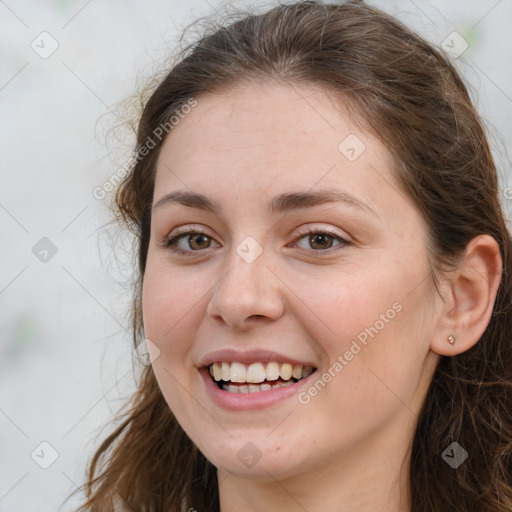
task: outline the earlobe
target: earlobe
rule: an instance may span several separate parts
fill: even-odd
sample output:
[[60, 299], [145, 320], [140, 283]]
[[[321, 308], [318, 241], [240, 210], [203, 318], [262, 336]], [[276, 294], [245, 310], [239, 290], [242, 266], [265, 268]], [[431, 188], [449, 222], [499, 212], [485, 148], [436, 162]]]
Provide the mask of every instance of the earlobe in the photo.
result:
[[441, 314], [435, 334], [431, 342], [431, 350], [440, 355], [447, 355], [452, 356], [467, 351], [479, 341], [490, 321], [501, 279], [502, 269], [502, 259], [497, 241], [489, 235], [479, 235], [468, 244], [464, 256], [449, 285], [449, 297]]

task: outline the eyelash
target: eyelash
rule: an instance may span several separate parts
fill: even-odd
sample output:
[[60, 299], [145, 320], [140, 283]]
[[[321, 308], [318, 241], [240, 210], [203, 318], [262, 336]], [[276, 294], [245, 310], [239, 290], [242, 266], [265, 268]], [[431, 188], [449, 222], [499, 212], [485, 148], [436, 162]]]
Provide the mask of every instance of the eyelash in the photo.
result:
[[[184, 250], [171, 247], [176, 245], [177, 241], [184, 237], [194, 234], [201, 234], [211, 239], [211, 237], [206, 232], [199, 228], [178, 233], [177, 232], [174, 236], [163, 239], [161, 243], [172, 253], [179, 255], [187, 256], [192, 252], [198, 253], [201, 250]], [[304, 237], [317, 234], [325, 234], [339, 241], [340, 243], [338, 247], [343, 247], [351, 245], [349, 241], [337, 234], [327, 229], [315, 228], [300, 231], [298, 239], [304, 238]], [[332, 248], [325, 250], [313, 250], [313, 252], [322, 253], [332, 252]]]

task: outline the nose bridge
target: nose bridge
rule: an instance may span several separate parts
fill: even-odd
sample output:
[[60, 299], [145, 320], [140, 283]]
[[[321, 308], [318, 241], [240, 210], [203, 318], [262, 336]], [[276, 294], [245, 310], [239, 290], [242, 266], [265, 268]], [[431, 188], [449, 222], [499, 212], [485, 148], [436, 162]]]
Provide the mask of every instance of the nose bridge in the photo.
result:
[[270, 249], [265, 249], [253, 236], [247, 236], [239, 243], [231, 247], [229, 256], [226, 260], [226, 270], [214, 286], [213, 293], [208, 305], [207, 311], [210, 316], [220, 318], [232, 326], [242, 326], [249, 317], [262, 316], [274, 319], [278, 318], [282, 313], [283, 302], [281, 296], [281, 291], [271, 271], [267, 267], [271, 258]]
[[230, 299], [236, 303], [249, 303], [255, 300], [257, 296], [261, 293], [262, 287], [269, 276], [265, 275], [268, 271], [266, 264], [268, 261], [268, 249], [264, 251], [262, 246], [252, 235], [244, 238], [241, 242], [231, 248], [230, 256], [227, 259], [227, 274], [221, 279], [216, 288], [217, 295], [220, 293], [226, 293], [229, 295], [223, 299]]

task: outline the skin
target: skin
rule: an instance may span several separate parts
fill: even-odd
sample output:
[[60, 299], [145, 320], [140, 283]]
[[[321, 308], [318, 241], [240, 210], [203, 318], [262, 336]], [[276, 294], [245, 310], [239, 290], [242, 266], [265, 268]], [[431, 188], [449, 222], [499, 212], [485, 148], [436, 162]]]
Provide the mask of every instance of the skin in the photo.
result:
[[[200, 192], [221, 203], [222, 213], [215, 214], [176, 203], [154, 209], [143, 289], [143, 313], [146, 336], [160, 351], [152, 364], [166, 402], [189, 437], [218, 469], [221, 512], [248, 511], [410, 511], [408, 471], [411, 444], [418, 415], [440, 356], [462, 353], [478, 341], [489, 321], [501, 273], [501, 260], [495, 239], [483, 234], [469, 245], [463, 265], [442, 282], [439, 297], [429, 279], [425, 222], [392, 176], [390, 152], [376, 138], [356, 126], [326, 91], [316, 86], [246, 85], [226, 92], [204, 95], [167, 138], [159, 154], [153, 203], [172, 190]], [[354, 357], [305, 405], [294, 396], [264, 409], [236, 412], [222, 409], [211, 400], [195, 365], [205, 353], [225, 348], [276, 350], [302, 360], [313, 360], [321, 377], [350, 347], [353, 341], [397, 303], [402, 307]], [[329, 203], [273, 216], [266, 212], [265, 204], [278, 193], [338, 188], [360, 199], [374, 210], [376, 215], [346, 203]], [[161, 242], [179, 227], [202, 227], [208, 239], [184, 236], [178, 244], [189, 256], [174, 255]], [[349, 161], [337, 146], [350, 134], [355, 134], [367, 147], [355, 161]], [[248, 264], [235, 250], [250, 235], [264, 250], [254, 262]], [[299, 227], [328, 229], [350, 242], [344, 245], [335, 238], [321, 239], [298, 233]], [[262, 456], [252, 467], [246, 467], [236, 455], [250, 441]], [[451, 333], [458, 339], [453, 346], [445, 340]]]

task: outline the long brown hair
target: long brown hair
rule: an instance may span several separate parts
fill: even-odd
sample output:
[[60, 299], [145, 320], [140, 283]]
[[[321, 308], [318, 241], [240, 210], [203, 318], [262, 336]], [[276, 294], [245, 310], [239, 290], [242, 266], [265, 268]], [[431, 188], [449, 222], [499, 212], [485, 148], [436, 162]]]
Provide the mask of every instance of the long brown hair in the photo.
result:
[[[183, 49], [171, 70], [150, 91], [138, 124], [136, 149], [138, 157], [117, 190], [112, 209], [119, 223], [135, 235], [138, 266], [133, 292], [133, 342], [136, 347], [144, 338], [141, 305], [141, 291], [149, 240], [156, 160], [164, 138], [156, 139], [154, 130], [166, 123], [190, 100], [247, 82], [273, 80], [286, 84], [320, 84], [344, 99], [371, 131], [385, 143], [394, 158], [396, 177], [425, 218], [428, 228], [428, 250], [434, 284], [439, 273], [454, 265], [470, 241], [480, 234], [490, 234], [498, 242], [503, 262], [503, 273], [491, 320], [480, 340], [471, 349], [452, 357], [441, 357], [418, 420], [412, 448], [410, 475], [413, 512], [478, 511], [503, 512], [512, 510], [512, 349], [511, 238], [501, 206], [497, 171], [482, 122], [471, 101], [463, 80], [444, 54], [389, 15], [358, 0], [336, 5], [310, 1], [279, 5], [263, 13], [230, 13], [229, 23], [208, 27], [197, 41]], [[220, 511], [216, 470], [185, 434], [165, 402], [150, 364], [143, 369], [129, 409], [115, 418], [120, 423], [100, 445], [89, 463], [87, 481], [82, 487], [88, 498], [79, 511], [114, 511], [118, 502], [123, 510], [140, 512]], [[455, 470], [440, 455], [455, 440], [470, 454], [467, 460]], [[141, 152], [150, 137], [156, 145], [141, 158]]]

